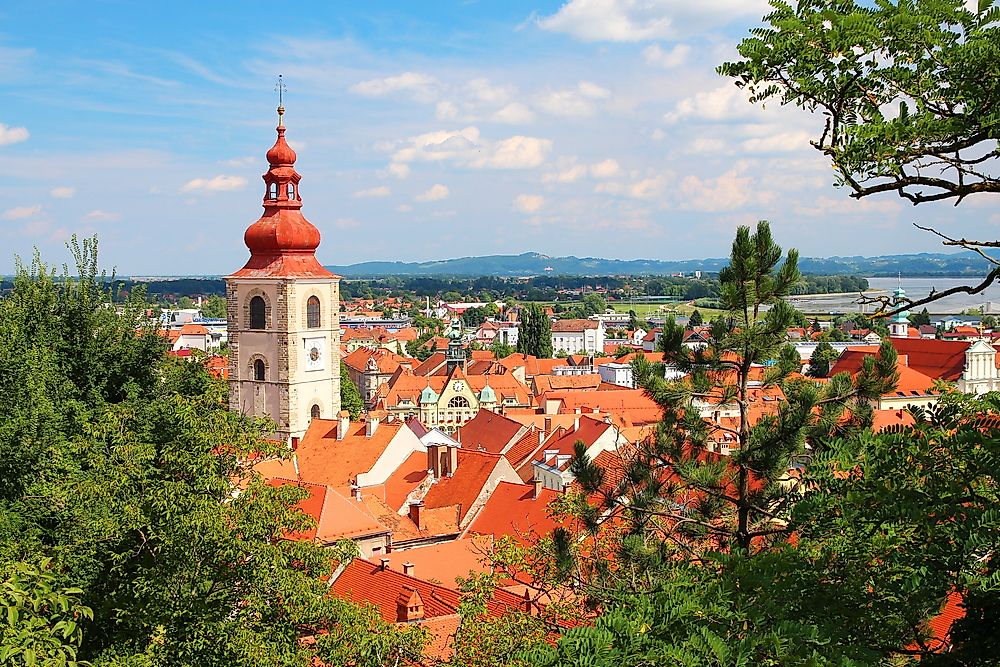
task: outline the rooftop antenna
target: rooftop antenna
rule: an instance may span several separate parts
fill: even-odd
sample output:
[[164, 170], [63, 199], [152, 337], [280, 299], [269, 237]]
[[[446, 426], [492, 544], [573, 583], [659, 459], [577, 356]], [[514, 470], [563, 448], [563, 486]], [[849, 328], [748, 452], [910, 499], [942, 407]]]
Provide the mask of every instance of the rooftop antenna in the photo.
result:
[[285, 111], [283, 104], [283, 93], [287, 91], [287, 88], [283, 80], [283, 76], [279, 74], [274, 90], [278, 93], [279, 103], [277, 110], [278, 116], [278, 125], [279, 127], [283, 126], [283, 115]]

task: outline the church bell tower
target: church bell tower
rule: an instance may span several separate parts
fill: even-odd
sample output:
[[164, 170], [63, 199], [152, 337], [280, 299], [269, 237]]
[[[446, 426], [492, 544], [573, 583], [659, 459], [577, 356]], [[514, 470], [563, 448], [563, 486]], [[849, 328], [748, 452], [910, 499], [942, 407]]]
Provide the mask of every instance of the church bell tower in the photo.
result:
[[300, 175], [294, 167], [297, 156], [285, 140], [284, 107], [278, 106], [277, 139], [266, 155], [270, 167], [263, 177], [265, 188], [262, 216], [246, 230], [244, 240], [251, 256], [243, 268], [226, 277], [228, 326], [230, 409], [254, 416], [269, 417], [277, 424], [276, 435], [286, 441], [303, 436], [312, 418], [335, 418], [340, 410], [340, 366], [339, 277], [326, 270], [315, 257], [321, 233], [301, 214]]

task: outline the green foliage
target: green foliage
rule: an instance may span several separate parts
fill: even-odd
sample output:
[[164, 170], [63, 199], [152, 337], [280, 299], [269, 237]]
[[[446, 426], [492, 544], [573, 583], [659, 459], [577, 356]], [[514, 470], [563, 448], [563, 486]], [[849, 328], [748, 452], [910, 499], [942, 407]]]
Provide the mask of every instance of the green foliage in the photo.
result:
[[42, 558], [38, 566], [25, 562], [10, 565], [11, 573], [0, 586], [0, 664], [30, 667], [88, 667], [89, 663], [77, 660], [77, 652], [82, 639], [82, 624], [93, 619], [93, 611], [79, 602], [83, 590], [62, 585], [58, 576], [51, 570], [51, 558]]
[[340, 389], [341, 409], [349, 412], [352, 420], [357, 420], [364, 409], [364, 404], [358, 388], [351, 380], [347, 366], [342, 360], [340, 363]]
[[551, 321], [540, 304], [532, 303], [522, 309], [518, 333], [517, 352], [527, 355], [542, 358], [551, 358], [553, 350], [551, 336]]
[[605, 313], [608, 307], [607, 301], [602, 295], [595, 292], [589, 292], [583, 296], [580, 303], [569, 310], [567, 315], [571, 318], [584, 319], [588, 318], [592, 315]]
[[690, 315], [688, 323], [691, 328], [695, 327], [703, 325], [703, 318], [700, 312], [696, 309]]
[[909, 321], [915, 328], [923, 325], [930, 325], [930, 315], [927, 308], [923, 308], [919, 313], [914, 313], [909, 316]]
[[208, 318], [224, 319], [227, 317], [226, 302], [224, 297], [217, 295], [210, 295], [203, 302], [201, 308], [201, 313], [203, 317]]
[[1000, 13], [992, 0], [981, 0], [977, 12], [961, 0], [910, 0], [868, 3], [855, 0], [808, 0], [792, 3], [776, 0], [765, 20], [769, 26], [755, 29], [737, 46], [741, 59], [721, 65], [718, 71], [749, 90], [753, 102], [777, 101], [824, 115], [824, 128], [813, 145], [829, 157], [838, 173], [838, 183], [850, 187], [855, 197], [893, 191], [915, 204], [985, 192], [1000, 192], [1000, 179], [995, 172], [1000, 122]]
[[824, 378], [828, 376], [832, 365], [839, 358], [840, 354], [827, 342], [821, 340], [810, 357], [808, 375], [815, 378]]
[[[62, 647], [51, 644], [52, 658], [78, 645], [75, 659], [101, 665], [156, 667], [160, 665], [309, 665], [316, 657], [332, 664], [378, 665], [417, 657], [424, 637], [418, 630], [398, 630], [371, 612], [327, 596], [334, 555], [313, 544], [282, 540], [281, 535], [307, 527], [310, 519], [293, 508], [305, 492], [294, 487], [270, 488], [250, 473], [249, 454], [275, 455], [285, 450], [264, 437], [274, 426], [228, 411], [226, 388], [199, 364], [164, 359], [162, 338], [143, 320], [141, 295], [133, 292], [117, 310], [96, 269], [96, 242], [86, 241], [75, 249], [78, 277], [56, 277], [36, 259], [30, 270], [19, 265], [13, 292], [0, 302], [0, 471], [0, 576], [6, 577], [5, 606], [12, 590], [21, 591], [38, 601], [31, 630], [11, 636], [3, 629], [4, 650], [30, 664], [28, 649], [40, 660], [39, 644], [49, 630], [62, 635]], [[19, 573], [18, 563], [44, 562], [43, 574]], [[71, 609], [76, 628], [58, 624]], [[302, 643], [304, 633], [324, 637], [315, 644]], [[235, 494], [234, 482], [243, 480], [243, 492]]]
[[500, 574], [470, 573], [470, 578], [459, 579], [459, 587], [463, 594], [459, 609], [462, 620], [455, 637], [454, 654], [451, 663], [457, 667], [526, 667], [531, 663], [524, 660], [521, 654], [543, 644], [546, 637], [545, 627], [538, 618], [520, 610], [512, 609], [498, 615], [489, 613], [487, 606], [498, 586], [502, 585]]
[[511, 355], [515, 352], [515, 347], [503, 342], [498, 335], [493, 341], [490, 346], [490, 349], [498, 360]]

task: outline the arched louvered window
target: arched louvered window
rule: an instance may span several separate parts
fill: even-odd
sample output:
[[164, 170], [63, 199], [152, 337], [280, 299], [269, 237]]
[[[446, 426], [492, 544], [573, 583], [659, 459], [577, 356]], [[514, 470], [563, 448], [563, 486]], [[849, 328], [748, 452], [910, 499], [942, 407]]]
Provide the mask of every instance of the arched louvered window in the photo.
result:
[[266, 304], [263, 298], [259, 296], [255, 296], [251, 298], [249, 305], [250, 317], [250, 329], [266, 329]]
[[314, 404], [311, 408], [310, 415], [311, 413], [311, 418], [316, 419], [320, 417], [320, 407], [318, 404]]
[[266, 378], [266, 367], [264, 361], [260, 359], [258, 359], [253, 362], [254, 376], [254, 381], [264, 381]]
[[307, 328], [319, 328], [321, 324], [321, 319], [320, 302], [319, 298], [315, 296], [311, 296], [307, 301], [306, 309], [307, 315]]

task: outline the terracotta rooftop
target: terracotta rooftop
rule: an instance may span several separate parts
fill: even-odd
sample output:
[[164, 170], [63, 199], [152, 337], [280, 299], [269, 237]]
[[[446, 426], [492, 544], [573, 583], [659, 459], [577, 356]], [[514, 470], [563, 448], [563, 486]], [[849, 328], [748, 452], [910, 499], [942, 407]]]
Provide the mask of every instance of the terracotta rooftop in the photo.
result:
[[558, 320], [552, 323], [551, 328], [552, 333], [576, 333], [588, 330], [597, 330], [599, 322], [595, 320], [583, 319], [567, 319], [565, 320]]
[[400, 429], [405, 426], [400, 421], [380, 423], [372, 437], [366, 437], [366, 424], [362, 422], [351, 422], [344, 439], [337, 440], [338, 420], [313, 419], [307, 431], [299, 443], [296, 453], [300, 479], [310, 482], [324, 484], [337, 488], [348, 487], [358, 474], [368, 472]]
[[481, 409], [474, 418], [459, 428], [456, 436], [462, 444], [463, 448], [472, 450], [481, 449], [494, 454], [502, 454], [513, 442], [518, 435], [525, 427], [520, 423], [487, 409]]
[[497, 466], [503, 460], [500, 456], [482, 452], [458, 449], [458, 463], [453, 476], [440, 478], [432, 485], [423, 499], [425, 508], [429, 509], [451, 507], [456, 507], [460, 525], [486, 485], [487, 481]]
[[548, 504], [562, 495], [558, 492], [550, 489], [540, 489], [538, 497], [534, 498], [534, 485], [501, 482], [469, 527], [466, 532], [492, 536], [497, 538], [508, 535], [524, 545], [534, 544], [538, 538], [550, 534], [558, 525], [549, 515]]

